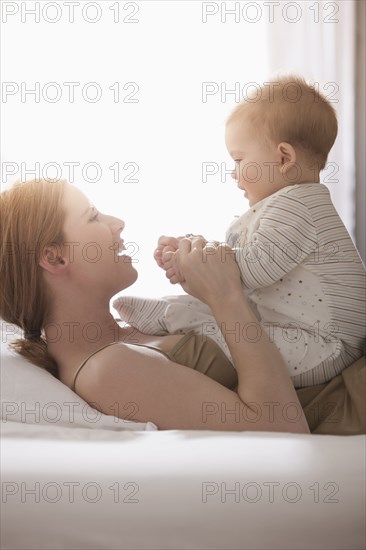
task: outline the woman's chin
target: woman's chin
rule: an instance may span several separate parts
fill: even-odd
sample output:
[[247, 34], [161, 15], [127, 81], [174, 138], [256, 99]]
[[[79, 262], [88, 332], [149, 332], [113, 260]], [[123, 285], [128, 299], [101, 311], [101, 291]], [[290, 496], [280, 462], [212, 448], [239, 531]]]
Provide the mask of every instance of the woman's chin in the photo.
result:
[[[126, 269], [123, 273], [119, 281], [119, 287], [116, 293], [121, 291], [129, 287], [135, 283], [138, 278], [138, 273], [132, 262], [132, 258], [128, 256], [123, 256], [123, 260], [127, 265], [127, 261], [129, 265], [128, 274]], [[124, 258], [128, 258], [128, 260], [126, 259]]]
[[126, 287], [133, 285], [138, 278], [138, 272], [136, 268], [131, 264], [131, 268], [132, 268], [131, 272], [131, 276], [130, 276], [128, 285]]

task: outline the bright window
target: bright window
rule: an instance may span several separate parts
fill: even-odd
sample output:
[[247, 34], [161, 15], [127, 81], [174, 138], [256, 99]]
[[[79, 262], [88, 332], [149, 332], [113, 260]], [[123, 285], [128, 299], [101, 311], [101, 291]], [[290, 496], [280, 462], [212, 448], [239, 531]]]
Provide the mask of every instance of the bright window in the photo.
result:
[[[226, 151], [224, 141], [225, 119], [239, 100], [278, 72], [294, 71], [319, 84], [320, 90], [337, 98], [336, 109], [343, 109], [347, 98], [341, 84], [348, 79], [347, 56], [351, 49], [341, 27], [352, 28], [352, 2], [287, 2], [255, 2], [143, 1], [136, 2], [110, 1], [89, 2], [79, 1], [78, 6], [63, 2], [2, 2], [2, 129], [3, 141], [2, 188], [21, 178], [32, 179], [36, 173], [48, 177], [62, 177], [72, 181], [86, 193], [100, 210], [122, 217], [126, 222], [124, 237], [138, 265], [139, 280], [127, 293], [153, 296], [180, 293], [180, 289], [169, 284], [151, 257], [159, 234], [201, 233], [208, 238], [223, 240], [226, 228], [235, 214], [243, 213], [249, 206], [229, 174], [233, 164]], [[345, 222], [352, 232], [352, 181], [340, 201], [331, 187], [332, 195], [343, 208]], [[352, 163], [352, 142], [343, 157], [336, 156], [343, 175]], [[342, 40], [344, 59], [335, 59], [334, 43]], [[342, 128], [338, 142], [340, 149], [345, 136]], [[352, 130], [353, 119], [349, 115], [347, 131]], [[326, 174], [332, 179], [331, 165]]]

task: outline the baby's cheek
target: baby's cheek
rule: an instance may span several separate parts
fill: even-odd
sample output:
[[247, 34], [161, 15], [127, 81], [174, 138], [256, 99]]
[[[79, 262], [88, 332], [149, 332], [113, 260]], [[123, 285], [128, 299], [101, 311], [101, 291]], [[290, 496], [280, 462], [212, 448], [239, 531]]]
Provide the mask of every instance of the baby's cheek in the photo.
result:
[[260, 166], [252, 164], [248, 164], [243, 171], [244, 179], [249, 183], [255, 183], [259, 181], [264, 175], [261, 171], [262, 169]]

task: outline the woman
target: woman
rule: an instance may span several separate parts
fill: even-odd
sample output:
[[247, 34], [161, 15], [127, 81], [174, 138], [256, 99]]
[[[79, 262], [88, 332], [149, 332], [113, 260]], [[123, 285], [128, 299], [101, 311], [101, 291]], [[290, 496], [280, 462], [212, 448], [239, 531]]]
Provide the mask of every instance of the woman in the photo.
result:
[[[26, 338], [16, 341], [15, 349], [33, 362], [47, 369], [69, 387], [73, 387], [77, 367], [81, 364], [76, 380], [75, 390], [84, 400], [97, 406], [104, 413], [124, 417], [125, 404], [135, 402], [138, 410], [132, 420], [153, 422], [161, 429], [253, 430], [309, 433], [308, 425], [286, 368], [279, 353], [264, 334], [259, 342], [245, 342], [231, 327], [242, 327], [257, 320], [241, 292], [239, 271], [234, 260], [226, 255], [228, 261], [222, 262], [222, 251], [209, 252], [203, 239], [185, 239], [181, 242], [178, 257], [179, 267], [185, 278], [184, 290], [209, 305], [222, 329], [235, 364], [238, 381], [236, 391], [230, 389], [198, 371], [172, 361], [169, 352], [184, 339], [185, 335], [147, 336], [129, 327], [122, 328], [109, 312], [109, 302], [114, 295], [133, 284], [138, 276], [129, 256], [116, 254], [124, 248], [120, 234], [124, 228], [123, 220], [97, 212], [80, 190], [66, 182], [33, 181], [14, 185], [12, 189], [1, 194], [1, 318], [24, 329]], [[225, 297], [222, 292], [225, 283]]]

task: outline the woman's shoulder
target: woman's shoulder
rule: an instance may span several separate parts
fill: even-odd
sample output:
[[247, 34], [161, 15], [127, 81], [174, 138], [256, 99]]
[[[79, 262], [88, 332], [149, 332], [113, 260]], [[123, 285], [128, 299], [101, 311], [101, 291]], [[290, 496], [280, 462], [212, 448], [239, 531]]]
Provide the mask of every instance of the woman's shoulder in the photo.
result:
[[[219, 402], [227, 400], [230, 407], [235, 403], [241, 401], [235, 393], [201, 373], [174, 362], [156, 351], [144, 347], [121, 343], [105, 348], [91, 359], [89, 376], [85, 375], [78, 389], [79, 395], [96, 409], [105, 414], [139, 422], [151, 421], [160, 429], [217, 429], [222, 427], [217, 418], [206, 419], [202, 417], [202, 406], [209, 401]], [[131, 406], [134, 412], [131, 418]]]
[[130, 386], [131, 382], [138, 384], [146, 378], [146, 370], [153, 365], [158, 365], [170, 362], [165, 356], [155, 351], [145, 347], [123, 342], [114, 342], [102, 348], [91, 356], [80, 371], [77, 378], [78, 394], [87, 401], [94, 397], [96, 392], [99, 396], [102, 388], [107, 390], [117, 384], [120, 388]]

